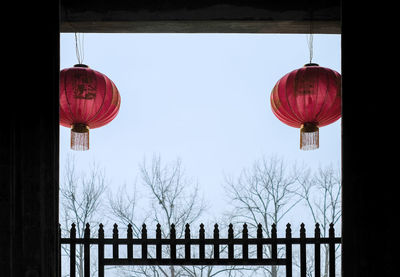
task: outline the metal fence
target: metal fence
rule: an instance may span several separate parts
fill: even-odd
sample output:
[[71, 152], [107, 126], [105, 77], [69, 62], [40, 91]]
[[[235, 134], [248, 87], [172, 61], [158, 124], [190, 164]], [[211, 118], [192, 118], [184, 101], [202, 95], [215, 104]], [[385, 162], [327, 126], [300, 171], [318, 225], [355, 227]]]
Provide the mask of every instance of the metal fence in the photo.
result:
[[[200, 225], [197, 238], [192, 238], [190, 227], [187, 223], [184, 233], [184, 238], [177, 238], [175, 227], [172, 223], [169, 234], [169, 238], [162, 238], [161, 225], [157, 225], [155, 238], [147, 238], [146, 224], [142, 225], [141, 238], [133, 238], [132, 224], [128, 224], [126, 238], [119, 238], [118, 225], [114, 225], [112, 238], [105, 238], [103, 224], [99, 225], [97, 238], [90, 237], [90, 225], [86, 224], [83, 238], [76, 238], [76, 225], [72, 224], [69, 238], [61, 238], [60, 230], [60, 245], [69, 245], [69, 265], [70, 277], [76, 277], [76, 245], [83, 245], [84, 276], [90, 276], [90, 253], [92, 245], [96, 245], [98, 253], [98, 277], [104, 277], [105, 266], [145, 266], [156, 265], [165, 266], [169, 265], [178, 266], [192, 265], [219, 266], [285, 266], [287, 277], [291, 277], [293, 273], [293, 260], [292, 247], [298, 244], [300, 251], [299, 259], [300, 277], [307, 277], [307, 245], [313, 245], [313, 264], [315, 277], [321, 277], [321, 245], [327, 245], [329, 258], [329, 277], [334, 277], [336, 272], [335, 263], [335, 250], [337, 245], [341, 243], [341, 237], [335, 237], [334, 226], [330, 224], [329, 237], [321, 237], [321, 232], [319, 224], [315, 225], [314, 237], [306, 237], [306, 231], [303, 223], [300, 227], [300, 235], [297, 239], [292, 237], [291, 225], [287, 224], [284, 237], [278, 238], [275, 224], [271, 226], [270, 238], [263, 237], [262, 224], [258, 225], [256, 237], [249, 237], [246, 223], [239, 234], [234, 235], [233, 225], [229, 224], [227, 238], [220, 238], [218, 225], [215, 224], [212, 238], [205, 238], [204, 224]], [[105, 245], [112, 245], [112, 258], [105, 258]], [[119, 250], [124, 247], [126, 251], [126, 257], [120, 257]], [[212, 246], [212, 255], [206, 255], [206, 246]], [[166, 258], [162, 250], [164, 245], [168, 247], [168, 255]], [[240, 255], [235, 254], [235, 246], [241, 247]], [[133, 251], [135, 245], [140, 247], [140, 254]], [[264, 247], [268, 247], [270, 256], [266, 257]], [[227, 257], [221, 257], [221, 248], [227, 253]], [[278, 248], [284, 251], [285, 255], [278, 255]], [[155, 251], [149, 252], [149, 246], [155, 246]], [[182, 253], [177, 256], [177, 248], [182, 249]], [[192, 251], [193, 247], [196, 251], [196, 258]], [[249, 251], [250, 245], [254, 250]]]

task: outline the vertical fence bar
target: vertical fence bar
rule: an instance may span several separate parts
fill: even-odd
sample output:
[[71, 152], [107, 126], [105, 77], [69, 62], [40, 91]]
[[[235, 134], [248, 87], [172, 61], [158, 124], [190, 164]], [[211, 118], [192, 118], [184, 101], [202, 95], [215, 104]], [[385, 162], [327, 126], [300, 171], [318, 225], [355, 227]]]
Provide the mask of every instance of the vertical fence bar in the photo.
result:
[[286, 277], [292, 277], [292, 252], [291, 233], [291, 226], [288, 222], [286, 230]]
[[329, 233], [329, 276], [331, 277], [335, 277], [335, 244], [334, 239], [335, 235], [334, 234], [334, 230], [333, 223], [330, 224]]
[[263, 255], [262, 240], [263, 236], [262, 231], [262, 226], [259, 222], [257, 230], [257, 260], [262, 260]]
[[190, 260], [191, 256], [191, 252], [190, 237], [190, 225], [188, 224], [186, 224], [185, 229], [185, 258], [186, 260]]
[[273, 260], [277, 260], [277, 240], [276, 242], [277, 237], [277, 233], [276, 224], [274, 223], [273, 225], [272, 223], [271, 234], [272, 241], [271, 246], [271, 257]]
[[219, 238], [219, 233], [218, 224], [215, 224], [214, 227], [213, 237], [215, 241], [214, 242], [214, 259], [217, 260], [219, 259], [219, 243], [217, 242]]
[[115, 260], [119, 259], [119, 249], [118, 240], [119, 236], [118, 229], [118, 225], [116, 224], [114, 224], [113, 233], [113, 259]]
[[99, 241], [98, 244], [98, 276], [100, 277], [104, 277], [104, 233], [103, 224], [100, 223], [99, 225], [98, 236]]
[[171, 258], [172, 260], [176, 260], [176, 244], [175, 240], [176, 238], [176, 234], [175, 225], [173, 224], [171, 224], [170, 235], [171, 242], [170, 245], [170, 250]]
[[133, 242], [132, 244], [133, 237], [133, 233], [132, 226], [129, 222], [128, 226], [127, 233], [128, 244], [127, 242], [127, 257], [129, 260], [133, 259]]
[[233, 260], [234, 258], [234, 245], [233, 241], [234, 237], [233, 225], [231, 224], [229, 224], [228, 235], [228, 258], [229, 260]]
[[76, 277], [76, 241], [75, 243], [76, 235], [76, 227], [75, 223], [72, 223], [70, 231], [70, 237], [71, 241], [70, 246], [70, 277]]
[[161, 235], [161, 225], [158, 223], [156, 227], [156, 258], [159, 262], [162, 258], [162, 252]]
[[86, 223], [86, 227], [84, 231], [84, 276], [86, 277], [90, 277], [90, 227], [89, 223]]
[[306, 237], [306, 232], [305, 228], [304, 223], [301, 223], [300, 234], [300, 276], [302, 277], [306, 277], [307, 272], [306, 259], [306, 245], [305, 241]]
[[199, 258], [200, 260], [204, 260], [205, 258], [205, 245], [204, 241], [205, 239], [205, 235], [204, 224], [201, 223], [200, 225], [199, 234]]
[[243, 237], [242, 252], [243, 257], [242, 255], [243, 260], [248, 260], [248, 240], [247, 242], [248, 237], [248, 233], [247, 224], [245, 223], [244, 225], [243, 223], [242, 239]]
[[58, 229], [58, 276], [56, 277], [61, 277], [62, 275], [61, 266], [62, 262], [61, 255], [62, 257], [61, 252], [62, 249], [61, 244], [61, 239], [62, 235], [61, 230], [61, 224], [59, 224]]
[[144, 223], [142, 226], [142, 245], [141, 250], [142, 254], [141, 258], [142, 260], [146, 260], [147, 258], [147, 231], [146, 226]]
[[321, 270], [320, 265], [321, 267], [320, 252], [320, 228], [318, 223], [316, 223], [315, 228], [315, 236], [314, 234], [315, 240], [314, 248], [315, 264], [315, 277], [320, 277], [321, 275]]

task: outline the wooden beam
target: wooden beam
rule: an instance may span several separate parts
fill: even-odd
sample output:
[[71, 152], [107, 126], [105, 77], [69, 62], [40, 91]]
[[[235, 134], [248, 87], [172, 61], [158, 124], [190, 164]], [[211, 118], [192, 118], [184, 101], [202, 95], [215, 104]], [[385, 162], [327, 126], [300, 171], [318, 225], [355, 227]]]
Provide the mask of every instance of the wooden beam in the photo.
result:
[[89, 32], [112, 33], [309, 33], [311, 25], [313, 33], [341, 34], [340, 17], [340, 0], [321, 1], [312, 5], [310, 0], [289, 1], [241, 0], [221, 0], [187, 1], [180, 0], [148, 1], [127, 1], [117, 0], [111, 1], [103, 0], [94, 2], [90, 1], [64, 0], [61, 4], [61, 32]]

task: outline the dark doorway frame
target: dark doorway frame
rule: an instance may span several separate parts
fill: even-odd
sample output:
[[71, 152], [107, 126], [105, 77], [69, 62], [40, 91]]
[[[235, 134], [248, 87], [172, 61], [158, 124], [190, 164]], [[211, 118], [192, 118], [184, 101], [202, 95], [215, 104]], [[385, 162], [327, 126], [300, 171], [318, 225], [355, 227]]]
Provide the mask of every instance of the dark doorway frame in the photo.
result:
[[[59, 37], [62, 14], [60, 2], [31, 1], [21, 0], [8, 4], [13, 5], [6, 11], [17, 11], [6, 27], [7, 48], [3, 64], [7, 69], [5, 95], [11, 96], [11, 101], [4, 101], [6, 107], [11, 107], [11, 111], [2, 109], [3, 124], [0, 139], [1, 143], [0, 167], [1, 171], [0, 210], [0, 230], [1, 266], [6, 276], [57, 276], [58, 268], [58, 151], [59, 128], [58, 119]], [[392, 44], [388, 38], [371, 39], [370, 33], [376, 30], [378, 10], [383, 16], [388, 14], [381, 10], [383, 5], [360, 6], [354, 7], [340, 2], [342, 45], [343, 108], [342, 123], [342, 199], [343, 203], [342, 236], [342, 276], [392, 276], [395, 271], [393, 233], [395, 229], [396, 207], [395, 163], [386, 155], [393, 154], [398, 144], [389, 134], [381, 141], [377, 133], [391, 131], [390, 118], [397, 118], [390, 113], [391, 103], [383, 93], [392, 91], [393, 82], [382, 82], [392, 77], [388, 66], [394, 49], [389, 48]], [[111, 1], [81, 1], [83, 7], [107, 13]], [[279, 1], [282, 13], [291, 14], [294, 1]], [[163, 7], [171, 11], [179, 10], [180, 0], [163, 2]], [[212, 28], [213, 20], [226, 24], [227, 18], [215, 18], [209, 22]], [[249, 1], [257, 11], [259, 1]], [[244, 1], [231, 1], [243, 8]], [[246, 21], [256, 21], [260, 18], [249, 16]], [[161, 14], [172, 17], [178, 13], [170, 12]], [[75, 0], [65, 0], [61, 3], [73, 3]], [[145, 1], [130, 1], [142, 5]], [[207, 12], [213, 16], [215, 9]], [[158, 11], [155, 3], [152, 11]], [[235, 15], [234, 10], [227, 14]], [[371, 67], [374, 61], [380, 62]], [[213, 4], [211, 0], [203, 3]], [[332, 1], [320, 1], [328, 4]], [[208, 9], [203, 9], [205, 15]]]

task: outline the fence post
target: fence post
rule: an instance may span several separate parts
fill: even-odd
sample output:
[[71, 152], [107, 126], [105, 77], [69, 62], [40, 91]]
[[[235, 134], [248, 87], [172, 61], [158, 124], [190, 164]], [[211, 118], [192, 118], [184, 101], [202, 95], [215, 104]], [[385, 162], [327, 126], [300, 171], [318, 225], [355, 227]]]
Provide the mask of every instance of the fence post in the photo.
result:
[[331, 277], [335, 277], [335, 244], [334, 239], [335, 237], [333, 223], [330, 224], [329, 233], [329, 276]]
[[86, 223], [86, 227], [84, 231], [84, 276], [86, 277], [90, 277], [90, 227], [89, 223]]
[[274, 224], [276, 223], [272, 224], [271, 233], [272, 242], [271, 247], [271, 257], [273, 260], [277, 260], [277, 240], [276, 242], [277, 237], [277, 233], [276, 224]]
[[58, 276], [56, 277], [61, 277], [62, 275], [61, 267], [62, 261], [61, 257], [61, 255], [62, 257], [61, 252], [62, 254], [61, 249], [62, 251], [61, 242], [62, 235], [61, 230], [61, 224], [59, 224], [58, 227], [58, 257], [59, 255], [58, 260]]
[[228, 258], [229, 260], [233, 260], [234, 258], [234, 246], [233, 242], [234, 236], [233, 223], [229, 224], [228, 233]]
[[217, 241], [218, 241], [219, 237], [219, 233], [218, 224], [215, 224], [214, 227], [213, 237], [214, 239], [214, 259], [218, 260], [219, 258], [219, 245]]
[[263, 254], [262, 241], [261, 241], [263, 237], [262, 231], [262, 227], [261, 223], [258, 224], [257, 233], [257, 260], [262, 260]]
[[190, 239], [190, 225], [187, 223], [185, 226], [185, 241], [186, 239], [185, 246], [185, 258], [186, 260], [190, 260], [191, 256], [191, 252]]
[[200, 260], [204, 260], [205, 258], [205, 242], [204, 244], [205, 235], [204, 224], [202, 223], [200, 224], [199, 235], [199, 258]]
[[76, 227], [75, 223], [73, 223], [71, 224], [70, 235], [71, 242], [70, 245], [70, 277], [76, 277], [76, 240], [75, 242], [76, 236]]
[[300, 234], [300, 276], [302, 277], [306, 277], [307, 272], [306, 259], [306, 245], [305, 241], [306, 237], [306, 232], [304, 223], [301, 223]]
[[171, 259], [174, 260], [176, 259], [176, 244], [175, 240], [176, 238], [176, 234], [175, 225], [173, 224], [171, 224], [170, 234], [170, 238], [171, 242], [170, 243]]
[[141, 235], [142, 241], [142, 245], [141, 250], [142, 254], [141, 258], [142, 260], [146, 260], [147, 258], [147, 231], [146, 226], [144, 223], [142, 226], [142, 237]]
[[243, 224], [242, 238], [243, 238], [242, 250], [243, 260], [248, 260], [248, 240], [247, 242], [248, 237], [248, 233], [247, 224]]
[[161, 225], [158, 223], [156, 226], [156, 258], [159, 262], [162, 258], [162, 253], [161, 236]]
[[288, 222], [286, 230], [286, 277], [292, 277], [292, 251], [291, 232], [291, 226]]
[[321, 264], [320, 257], [320, 228], [318, 223], [316, 223], [315, 228], [315, 246], [314, 244], [315, 252], [315, 277], [320, 277], [321, 273], [321, 269], [320, 268]]
[[119, 249], [118, 240], [119, 236], [118, 225], [115, 223], [113, 227], [113, 259], [119, 259]]
[[133, 245], [132, 241], [133, 239], [133, 235], [132, 224], [129, 223], [128, 225], [127, 234], [128, 243], [127, 244], [127, 257], [129, 260], [133, 259]]
[[104, 233], [103, 224], [100, 223], [99, 225], [98, 236], [99, 241], [98, 244], [98, 272], [99, 272], [98, 276], [100, 277], [104, 277]]

